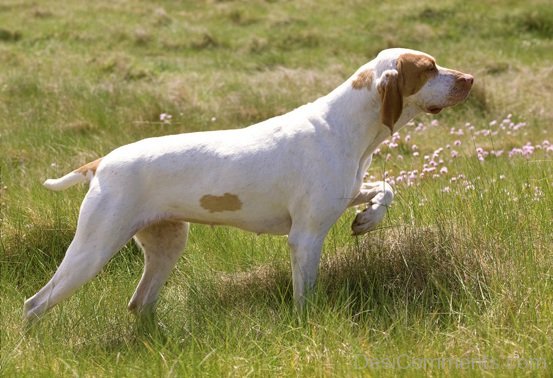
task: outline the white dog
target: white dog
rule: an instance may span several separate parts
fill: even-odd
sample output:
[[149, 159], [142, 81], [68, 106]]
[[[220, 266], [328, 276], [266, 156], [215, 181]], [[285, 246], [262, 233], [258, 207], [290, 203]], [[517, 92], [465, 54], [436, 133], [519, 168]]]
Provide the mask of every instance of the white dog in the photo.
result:
[[133, 237], [143, 250], [145, 258], [144, 273], [129, 304], [129, 309], [138, 313], [153, 307], [160, 290], [185, 247], [190, 222], [214, 225], [227, 225], [258, 233], [288, 235], [291, 256], [294, 300], [302, 306], [306, 292], [315, 282], [324, 238], [331, 227], [348, 207], [368, 203], [368, 208], [356, 216], [352, 226], [354, 234], [366, 233], [382, 219], [393, 197], [392, 189], [383, 182], [364, 184], [363, 177], [369, 166], [373, 152], [381, 142], [421, 112], [437, 113], [443, 108], [457, 104], [467, 97], [473, 82], [473, 76], [437, 66], [433, 57], [421, 52], [403, 49], [389, 49], [382, 52], [329, 94], [290, 112], [243, 129], [203, 132], [150, 138], [118, 148], [102, 158], [87, 164], [59, 179], [48, 180], [43, 184], [51, 190], [62, 190], [74, 184], [90, 181], [90, 187], [81, 207], [75, 236], [54, 276], [39, 292], [25, 302], [24, 313], [27, 319], [38, 317], [94, 277], [113, 255]]

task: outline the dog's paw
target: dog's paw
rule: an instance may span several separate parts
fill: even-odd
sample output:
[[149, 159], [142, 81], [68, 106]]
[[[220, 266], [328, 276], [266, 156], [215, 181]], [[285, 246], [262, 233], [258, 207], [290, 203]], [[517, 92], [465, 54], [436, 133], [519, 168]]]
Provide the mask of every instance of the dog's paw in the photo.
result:
[[352, 231], [352, 235], [361, 235], [366, 233], [372, 230], [381, 222], [385, 215], [387, 210], [387, 206], [377, 203], [371, 203], [369, 207], [362, 211], [357, 214], [351, 226]]

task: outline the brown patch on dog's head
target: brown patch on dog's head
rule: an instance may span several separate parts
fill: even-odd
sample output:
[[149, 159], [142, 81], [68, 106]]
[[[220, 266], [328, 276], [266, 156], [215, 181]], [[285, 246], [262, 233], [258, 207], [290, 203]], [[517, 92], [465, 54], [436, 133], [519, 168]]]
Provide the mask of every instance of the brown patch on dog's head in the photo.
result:
[[102, 159], [103, 158], [100, 158], [96, 160], [88, 163], [82, 166], [75, 170], [74, 171], [74, 172], [79, 173], [85, 176], [86, 176], [89, 171], [94, 175]]
[[242, 203], [238, 196], [234, 194], [226, 193], [225, 192], [223, 196], [205, 195], [201, 197], [200, 202], [201, 207], [207, 210], [211, 213], [215, 212], [232, 211], [236, 211], [242, 209]]
[[397, 70], [399, 74], [399, 83], [401, 92], [404, 97], [412, 95], [419, 91], [430, 78], [438, 74], [438, 71], [434, 59], [428, 56], [419, 54], [401, 54], [397, 61]]
[[369, 90], [371, 89], [371, 87], [373, 79], [373, 72], [371, 69], [367, 69], [361, 72], [360, 72], [356, 78], [352, 83], [352, 88], [355, 89], [359, 90], [365, 88]]
[[393, 134], [393, 127], [400, 117], [403, 109], [403, 98], [410, 96], [418, 92], [426, 83], [430, 79], [439, 73], [435, 63], [434, 59], [426, 55], [406, 53], [399, 56], [396, 65], [396, 71], [389, 70], [384, 73], [385, 77], [381, 80], [382, 84], [379, 84], [378, 90], [382, 100], [381, 115], [382, 123], [390, 128]]

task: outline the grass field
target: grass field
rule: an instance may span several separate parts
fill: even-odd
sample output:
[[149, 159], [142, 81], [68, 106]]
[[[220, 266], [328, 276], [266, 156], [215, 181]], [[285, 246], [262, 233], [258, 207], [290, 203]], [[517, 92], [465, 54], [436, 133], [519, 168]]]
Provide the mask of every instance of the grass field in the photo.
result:
[[[148, 1], [5, 1], [0, 2], [0, 376], [289, 376], [548, 376], [553, 364], [553, 10], [549, 1], [325, 1], [161, 1], [155, 5]], [[141, 274], [143, 263], [139, 250], [130, 242], [92, 282], [27, 330], [21, 322], [23, 300], [36, 292], [53, 274], [73, 236], [79, 205], [87, 188], [78, 186], [62, 193], [49, 192], [40, 185], [45, 178], [57, 177], [122, 145], [145, 137], [210, 129], [238, 128], [290, 110], [329, 92], [382, 49], [396, 46], [408, 47], [432, 53], [440, 64], [474, 74], [477, 82], [468, 102], [437, 116], [421, 116], [380, 148], [368, 175], [394, 183], [396, 199], [380, 229], [360, 238], [349, 236], [354, 211], [345, 213], [327, 237], [317, 290], [303, 314], [293, 310], [288, 252], [285, 238], [259, 236], [224, 227], [192, 226], [188, 248], [161, 294], [156, 321], [138, 324], [125, 307]]]

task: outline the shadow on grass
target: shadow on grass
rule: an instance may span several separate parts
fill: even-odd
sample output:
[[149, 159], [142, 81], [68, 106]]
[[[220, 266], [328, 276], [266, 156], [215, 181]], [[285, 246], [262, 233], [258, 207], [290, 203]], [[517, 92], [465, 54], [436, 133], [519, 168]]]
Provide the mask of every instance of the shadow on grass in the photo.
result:
[[[316, 307], [344, 310], [356, 320], [381, 313], [388, 317], [394, 317], [406, 309], [434, 315], [450, 315], [468, 304], [485, 303], [489, 298], [487, 281], [491, 269], [484, 255], [468, 246], [461, 234], [452, 229], [428, 228], [404, 228], [373, 233], [358, 239], [357, 243], [332, 255], [323, 257], [315, 295], [311, 298]], [[202, 304], [231, 310], [240, 307], [249, 308], [262, 304], [277, 310], [284, 302], [293, 307], [291, 275], [288, 265], [278, 264], [274, 266], [263, 266], [249, 272], [226, 274], [202, 289], [198, 283], [198, 293], [191, 296], [192, 305]]]

